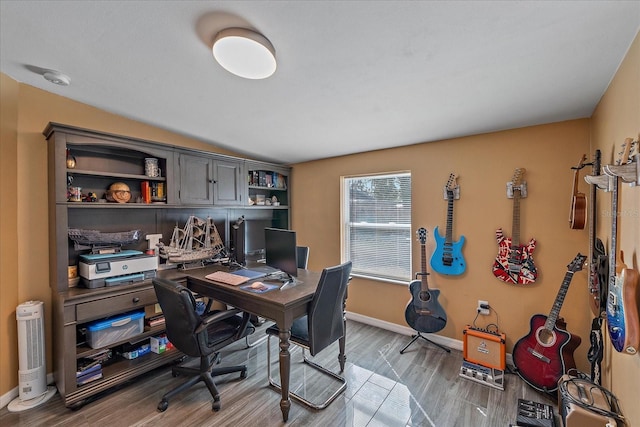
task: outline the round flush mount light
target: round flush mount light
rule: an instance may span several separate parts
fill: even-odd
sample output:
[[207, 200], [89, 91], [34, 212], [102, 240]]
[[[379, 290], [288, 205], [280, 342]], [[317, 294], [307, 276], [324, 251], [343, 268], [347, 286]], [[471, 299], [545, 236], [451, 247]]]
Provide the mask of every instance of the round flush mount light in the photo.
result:
[[52, 70], [44, 72], [43, 77], [48, 81], [54, 84], [62, 86], [68, 86], [70, 83], [70, 78], [66, 75], [57, 71]]
[[226, 70], [238, 76], [249, 79], [263, 79], [272, 75], [275, 71], [277, 66], [275, 56], [275, 49], [268, 39], [262, 35], [252, 30], [241, 28], [229, 28], [221, 31], [214, 37], [212, 51], [215, 59]]

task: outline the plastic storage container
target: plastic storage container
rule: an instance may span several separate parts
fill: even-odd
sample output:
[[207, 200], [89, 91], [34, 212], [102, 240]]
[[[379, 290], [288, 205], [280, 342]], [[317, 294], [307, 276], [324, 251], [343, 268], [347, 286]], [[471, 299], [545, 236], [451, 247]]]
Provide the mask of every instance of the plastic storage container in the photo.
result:
[[94, 322], [87, 326], [87, 343], [93, 349], [108, 346], [113, 343], [127, 339], [143, 332], [144, 328], [144, 311], [137, 311], [124, 314], [114, 317]]

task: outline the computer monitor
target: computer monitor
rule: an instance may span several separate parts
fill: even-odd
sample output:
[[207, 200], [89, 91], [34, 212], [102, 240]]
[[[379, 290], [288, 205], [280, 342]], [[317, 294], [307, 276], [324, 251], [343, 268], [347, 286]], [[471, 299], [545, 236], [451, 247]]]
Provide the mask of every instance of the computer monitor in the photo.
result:
[[295, 231], [268, 227], [264, 229], [265, 239], [266, 265], [282, 271], [286, 273], [291, 277], [297, 276], [297, 252], [296, 235]]

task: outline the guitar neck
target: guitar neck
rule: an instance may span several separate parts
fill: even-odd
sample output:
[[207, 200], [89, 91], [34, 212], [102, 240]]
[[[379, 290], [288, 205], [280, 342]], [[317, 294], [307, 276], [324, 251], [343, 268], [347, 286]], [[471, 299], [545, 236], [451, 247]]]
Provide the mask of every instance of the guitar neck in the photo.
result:
[[453, 242], [452, 233], [453, 209], [454, 198], [453, 191], [447, 190], [448, 198], [447, 219], [446, 234], [445, 243], [450, 244]]
[[429, 290], [427, 278], [428, 273], [427, 272], [426, 251], [425, 244], [421, 244], [421, 290], [423, 291], [427, 291]]
[[609, 255], [609, 286], [615, 286], [616, 264], [617, 240], [617, 227], [618, 205], [618, 178], [614, 177], [614, 182], [611, 194], [611, 247]]
[[[596, 205], [597, 185], [591, 183], [590, 188], [590, 200], [588, 216], [590, 220], [589, 223], [589, 262], [592, 263], [595, 257], [596, 231]], [[596, 150], [592, 169], [592, 173], [595, 177], [600, 174], [600, 164], [601, 154], [600, 150]]]
[[553, 305], [549, 315], [545, 323], [545, 329], [549, 330], [553, 330], [555, 326], [562, 306], [565, 298], [574, 273], [573, 271], [567, 271], [564, 278]]
[[515, 188], [514, 187], [513, 198], [513, 211], [512, 234], [512, 247], [516, 247], [520, 245], [520, 190]]

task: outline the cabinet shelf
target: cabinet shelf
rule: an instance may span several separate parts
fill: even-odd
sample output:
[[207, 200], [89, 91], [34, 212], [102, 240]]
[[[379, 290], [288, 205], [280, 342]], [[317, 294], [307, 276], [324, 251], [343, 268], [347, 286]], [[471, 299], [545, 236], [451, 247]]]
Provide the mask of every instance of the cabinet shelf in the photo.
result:
[[110, 172], [100, 172], [88, 170], [72, 169], [67, 169], [67, 174], [72, 175], [76, 175], [89, 176], [111, 178], [134, 179], [144, 181], [151, 181], [162, 182], [166, 181], [166, 177], [150, 177], [145, 175], [133, 174]]
[[157, 335], [164, 333], [165, 329], [164, 325], [160, 325], [162, 326], [150, 327], [146, 326], [142, 333], [126, 339], [112, 343], [105, 347], [94, 349], [85, 344], [80, 345], [76, 347], [77, 358], [85, 358], [101, 352], [106, 348], [116, 347], [119, 345], [127, 343], [136, 343], [141, 341], [152, 336]]
[[109, 383], [117, 384], [126, 380], [128, 376], [142, 373], [166, 364], [173, 360], [177, 360], [184, 356], [181, 352], [174, 348], [159, 354], [151, 352], [137, 358], [131, 360], [118, 356], [116, 360], [110, 363], [102, 368], [103, 378], [82, 385], [78, 385], [76, 394], [82, 394], [84, 389], [91, 389], [102, 385], [105, 390], [113, 385]]
[[182, 207], [184, 206], [170, 205], [165, 202], [153, 202], [149, 204], [141, 203], [135, 203], [95, 202], [65, 202], [62, 204], [69, 208], [92, 209], [103, 209], [107, 208], [124, 209], [141, 209], [175, 207]]
[[271, 187], [265, 186], [249, 185], [248, 188], [253, 189], [265, 190], [274, 191], [287, 191], [287, 188], [285, 187]]

